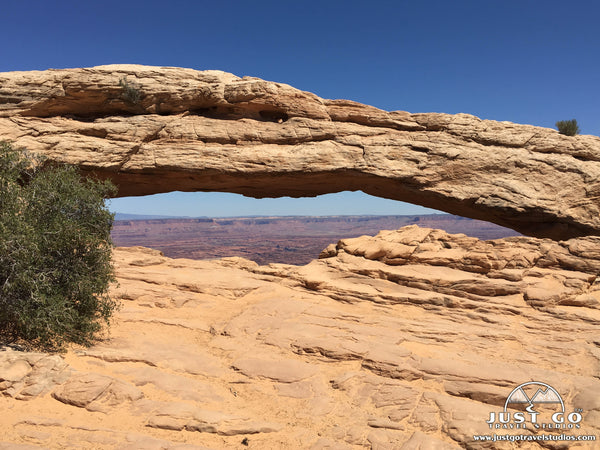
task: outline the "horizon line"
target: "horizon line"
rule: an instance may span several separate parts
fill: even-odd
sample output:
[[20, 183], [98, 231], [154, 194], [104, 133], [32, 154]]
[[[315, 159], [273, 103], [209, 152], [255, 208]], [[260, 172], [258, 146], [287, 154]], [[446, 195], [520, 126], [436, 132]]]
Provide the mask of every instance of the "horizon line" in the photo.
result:
[[189, 216], [167, 215], [143, 214], [117, 212], [113, 212], [115, 217], [119, 215], [126, 216], [132, 216], [135, 218], [129, 219], [114, 219], [117, 220], [136, 220], [135, 217], [139, 217], [139, 220], [164, 219], [233, 219], [256, 218], [279, 218], [312, 217], [326, 217], [324, 218], [335, 217], [409, 217], [445, 215], [459, 217], [467, 219], [467, 217], [459, 216], [449, 213], [441, 212], [418, 214], [335, 214], [323, 215], [299, 214], [277, 215], [264, 215], [260, 214], [254, 215], [226, 216]]

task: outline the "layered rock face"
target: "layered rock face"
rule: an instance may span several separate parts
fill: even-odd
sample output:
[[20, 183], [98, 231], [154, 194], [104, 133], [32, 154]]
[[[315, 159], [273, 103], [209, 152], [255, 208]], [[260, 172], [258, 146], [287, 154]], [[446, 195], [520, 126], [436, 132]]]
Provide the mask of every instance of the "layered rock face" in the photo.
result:
[[[244, 448], [353, 449], [564, 448], [564, 442], [478, 442], [473, 436], [493, 433], [538, 436], [543, 434], [600, 435], [599, 359], [600, 287], [596, 277], [600, 267], [600, 237], [584, 238], [561, 242], [519, 237], [483, 242], [473, 238], [412, 226], [336, 243], [324, 250], [320, 259], [302, 267], [276, 264], [264, 266], [239, 258], [205, 261], [164, 258], [158, 251], [141, 248], [120, 248], [114, 252], [120, 286], [113, 291], [124, 303], [111, 329], [111, 339], [94, 347], [52, 356], [5, 350], [0, 353], [0, 428], [0, 448], [20, 448], [16, 444], [54, 448]], [[508, 396], [517, 385], [532, 380], [546, 383], [560, 392], [567, 414], [580, 407], [582, 416], [578, 429], [489, 429], [490, 412], [502, 412]], [[568, 448], [595, 448], [594, 442], [581, 442]]]
[[458, 215], [493, 222], [532, 236], [562, 239], [600, 233], [600, 139], [592, 136], [567, 137], [545, 128], [482, 120], [469, 115], [415, 114], [400, 111], [388, 112], [346, 100], [326, 100], [283, 84], [221, 72], [126, 65], [115, 65], [80, 69], [1, 73], [0, 78], [0, 136], [57, 161], [71, 163], [117, 182], [120, 196], [141, 195], [172, 191], [228, 191], [255, 197], [288, 196], [309, 196], [346, 190], [361, 190], [372, 195], [419, 204]]

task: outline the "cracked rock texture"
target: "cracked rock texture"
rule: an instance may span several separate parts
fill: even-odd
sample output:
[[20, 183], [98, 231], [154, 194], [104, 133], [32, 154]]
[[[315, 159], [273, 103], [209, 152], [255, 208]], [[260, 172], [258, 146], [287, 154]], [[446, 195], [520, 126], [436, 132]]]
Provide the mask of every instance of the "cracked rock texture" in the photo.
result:
[[114, 180], [121, 196], [141, 195], [173, 191], [228, 191], [255, 197], [310, 196], [346, 190], [361, 190], [369, 194], [418, 204], [467, 217], [493, 222], [532, 236], [560, 239], [600, 234], [600, 138], [592, 136], [566, 137], [554, 130], [505, 122], [482, 120], [466, 114], [388, 112], [347, 100], [327, 100], [284, 84], [248, 77], [241, 78], [225, 72], [130, 65], [113, 65], [94, 68], [0, 73], [0, 136], [57, 161], [70, 163]]
[[[123, 301], [108, 339], [90, 348], [74, 349], [63, 355], [43, 355], [7, 349], [0, 351], [0, 430], [0, 448], [289, 449], [353, 449], [566, 448], [558, 443], [488, 443], [483, 446], [473, 441], [473, 435], [490, 433], [487, 422], [491, 411], [501, 411], [508, 395], [517, 385], [531, 380], [542, 381], [558, 389], [567, 409], [582, 408], [581, 429], [569, 433], [600, 436], [600, 341], [597, 334], [600, 321], [600, 237], [587, 237], [558, 242], [524, 237], [485, 241], [414, 226], [334, 243], [306, 267], [276, 264], [264, 266], [239, 258], [204, 261], [166, 258], [158, 251], [138, 247], [115, 249], [119, 286], [112, 292]], [[598, 448], [584, 441], [568, 448]], [[539, 430], [518, 430], [518, 434], [539, 435]], [[44, 386], [26, 394], [26, 386]]]

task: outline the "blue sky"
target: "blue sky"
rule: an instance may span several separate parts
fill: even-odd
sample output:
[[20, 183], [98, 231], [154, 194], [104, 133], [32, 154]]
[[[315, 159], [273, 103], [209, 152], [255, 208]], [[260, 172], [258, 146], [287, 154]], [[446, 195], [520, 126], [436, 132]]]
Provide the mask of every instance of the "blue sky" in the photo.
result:
[[[600, 135], [600, 25], [600, 2], [575, 0], [431, 1], [229, 1], [35, 1], [22, 0], [2, 3], [1, 15], [0, 71], [77, 67], [116, 63], [132, 63], [220, 70], [287, 83], [325, 98], [347, 98], [391, 111], [469, 113], [485, 119], [504, 120], [553, 128], [557, 120], [577, 118], [582, 133]], [[402, 203], [375, 199], [359, 193], [342, 193], [305, 200], [278, 199], [252, 200], [228, 194], [189, 194], [173, 193], [151, 198], [114, 199], [111, 209], [133, 213], [217, 216], [255, 214], [410, 214], [425, 211]]]

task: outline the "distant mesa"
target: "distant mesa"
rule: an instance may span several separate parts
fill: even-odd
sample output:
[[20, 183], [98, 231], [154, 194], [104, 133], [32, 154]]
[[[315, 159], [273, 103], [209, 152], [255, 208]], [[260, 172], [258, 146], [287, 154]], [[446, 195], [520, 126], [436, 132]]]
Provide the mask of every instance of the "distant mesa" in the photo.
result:
[[[111, 65], [92, 68], [0, 73], [0, 136], [32, 151], [43, 153], [50, 159], [76, 165], [99, 176], [112, 179], [119, 187], [118, 196], [143, 195], [174, 191], [214, 191], [238, 193], [257, 198], [286, 196], [299, 197], [359, 189], [370, 195], [407, 202], [508, 227], [526, 235], [562, 240], [574, 237], [600, 234], [600, 138], [592, 136], [565, 136], [552, 129], [485, 120], [465, 114], [389, 112], [347, 100], [327, 100], [284, 84], [222, 72], [133, 65]], [[137, 89], [135, 103], [124, 96], [122, 78]]]
[[165, 215], [156, 215], [142, 214], [120, 213], [116, 212], [115, 215], [115, 220], [119, 221], [120, 220], [141, 220], [164, 219], [169, 219], [173, 216]]
[[242, 256], [259, 264], [280, 263], [299, 265], [307, 264], [318, 257], [322, 250], [335, 240], [366, 235], [376, 234], [383, 229], [398, 229], [418, 222], [419, 226], [441, 229], [451, 233], [459, 233], [488, 240], [517, 235], [514, 231], [489, 223], [446, 214], [431, 214], [420, 216], [290, 216], [207, 218], [159, 218], [143, 219], [134, 215], [117, 215], [117, 219], [121, 217], [132, 217], [128, 220], [116, 220], [112, 229], [112, 242], [118, 246], [145, 246], [162, 251], [165, 256], [173, 258], [212, 259], [233, 256]]

